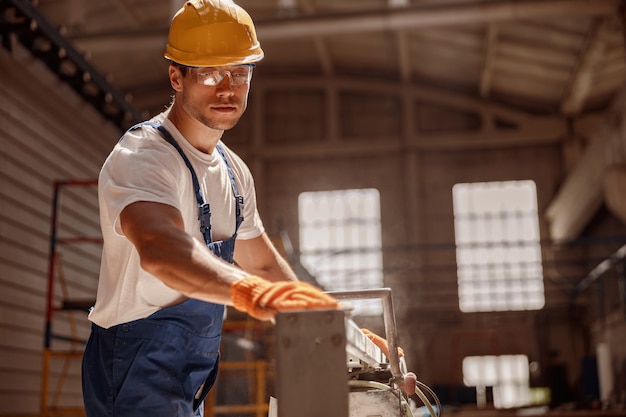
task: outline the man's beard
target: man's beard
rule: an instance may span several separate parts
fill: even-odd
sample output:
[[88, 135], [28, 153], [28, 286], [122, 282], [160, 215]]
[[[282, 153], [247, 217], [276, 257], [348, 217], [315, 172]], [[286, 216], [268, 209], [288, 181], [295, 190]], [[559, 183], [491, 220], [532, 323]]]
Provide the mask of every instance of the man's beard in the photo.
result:
[[241, 115], [234, 120], [224, 121], [218, 122], [201, 114], [199, 114], [194, 116], [199, 122], [208, 127], [212, 129], [219, 130], [228, 130], [234, 127], [238, 122], [241, 116]]
[[221, 120], [216, 120], [217, 118], [208, 117], [204, 114], [200, 112], [196, 111], [195, 107], [188, 105], [190, 104], [183, 99], [183, 105], [187, 113], [195, 119], [207, 127], [217, 130], [228, 130], [232, 128], [237, 124], [244, 112], [246, 107], [246, 103], [244, 103], [243, 111], [241, 111], [237, 117], [233, 119]]

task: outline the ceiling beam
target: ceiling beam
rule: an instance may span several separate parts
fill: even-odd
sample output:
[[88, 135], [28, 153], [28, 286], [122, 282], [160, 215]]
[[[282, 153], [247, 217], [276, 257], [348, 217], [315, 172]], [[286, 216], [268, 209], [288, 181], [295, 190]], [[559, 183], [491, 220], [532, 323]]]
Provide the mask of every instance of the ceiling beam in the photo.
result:
[[408, 39], [408, 33], [399, 30], [396, 34], [396, 40], [398, 56], [400, 77], [403, 82], [410, 82], [411, 78], [411, 68], [410, 49]]
[[288, 19], [260, 22], [257, 26], [258, 37], [264, 41], [289, 38], [380, 31], [390, 31], [426, 27], [527, 19], [572, 16], [600, 16], [618, 13], [621, 0], [521, 0], [503, 2], [449, 5], [390, 9], [382, 11], [378, 10], [365, 13], [319, 17], [309, 17], [301, 19]]
[[134, 26], [141, 26], [142, 23], [137, 14], [128, 3], [124, 0], [114, 0], [113, 3], [116, 8], [120, 13], [129, 26], [133, 27]]
[[333, 62], [329, 53], [328, 48], [324, 39], [320, 37], [316, 37], [313, 41], [320, 63], [321, 68], [323, 73], [328, 76], [332, 75], [334, 70]]
[[[589, 223], [605, 201], [604, 191], [607, 172], [611, 161], [606, 157], [611, 154], [609, 146], [612, 141], [621, 142], [624, 129], [623, 115], [626, 110], [626, 84], [616, 95], [611, 106], [604, 116], [605, 121], [602, 126], [592, 132], [588, 146], [581, 158], [561, 185], [557, 193], [546, 209], [545, 216], [549, 224], [550, 238], [556, 241], [568, 241], [578, 237]], [[623, 183], [620, 187], [620, 193], [623, 194]]]
[[[364, 13], [339, 15], [321, 16], [306, 15], [301, 17], [255, 22], [258, 36], [261, 42], [275, 40], [293, 39], [299, 37], [314, 37], [378, 31], [395, 31], [427, 27], [444, 26], [530, 19], [562, 18], [566, 16], [606, 16], [618, 13], [621, 0], [512, 0], [503, 2], [410, 7], [406, 8], [392, 8], [384, 10], [376, 10]], [[130, 49], [136, 41], [141, 43], [152, 42], [160, 45], [167, 33], [167, 27], [161, 27], [146, 31], [145, 27], [141, 31], [131, 32], [117, 32], [76, 36], [71, 39], [82, 49], [96, 52], [111, 50], [111, 41]]]
[[329, 96], [339, 97], [343, 91], [355, 92], [362, 91], [375, 95], [382, 93], [404, 98], [402, 114], [410, 117], [414, 114], [414, 105], [419, 102], [425, 105], [434, 105], [455, 111], [476, 114], [484, 119], [501, 120], [508, 122], [516, 128], [499, 128], [491, 121], [489, 130], [485, 128], [474, 130], [447, 132], [418, 132], [414, 129], [406, 129], [402, 138], [347, 138], [339, 136], [309, 144], [297, 143], [293, 145], [264, 143], [256, 151], [258, 156], [266, 159], [327, 157], [331, 155], [369, 155], [382, 152], [388, 154], [406, 153], [414, 150], [437, 151], [500, 148], [507, 147], [524, 147], [560, 143], [567, 134], [567, 121], [562, 117], [536, 116], [488, 101], [436, 88], [402, 84], [377, 80], [368, 81], [346, 77], [335, 77], [330, 82], [320, 77], [302, 77], [300, 78], [269, 78], [257, 79], [255, 94], [262, 96], [279, 90], [288, 91], [297, 91], [303, 89], [317, 89], [326, 91]]
[[565, 92], [561, 105], [561, 112], [566, 115], [574, 115], [580, 113], [588, 96], [592, 89], [593, 73], [598, 61], [604, 56], [606, 49], [606, 36], [610, 31], [610, 19], [606, 18], [601, 21], [597, 20], [593, 22], [589, 35], [583, 48], [579, 65], [572, 77], [571, 81]]
[[493, 73], [493, 64], [496, 54], [496, 47], [498, 32], [497, 25], [491, 21], [487, 26], [487, 33], [485, 39], [484, 45], [483, 60], [481, 72], [480, 87], [479, 85], [480, 92], [480, 96], [484, 98], [488, 97], [491, 87], [491, 81]]

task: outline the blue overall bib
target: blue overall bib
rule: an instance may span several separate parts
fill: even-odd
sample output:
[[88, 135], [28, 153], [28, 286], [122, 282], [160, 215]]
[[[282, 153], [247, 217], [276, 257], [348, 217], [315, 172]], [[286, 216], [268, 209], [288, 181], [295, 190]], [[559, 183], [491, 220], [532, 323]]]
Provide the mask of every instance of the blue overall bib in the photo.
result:
[[[83, 361], [83, 395], [87, 417], [120, 417], [124, 416], [169, 417], [203, 416], [203, 401], [216, 380], [219, 363], [219, 351], [224, 311], [224, 305], [189, 299], [179, 304], [164, 308], [143, 319], [117, 325], [106, 330], [92, 323], [92, 331], [85, 349]], [[187, 157], [171, 135], [164, 127], [156, 123], [146, 122], [133, 126], [129, 130], [145, 125], [153, 126], [180, 154], [191, 173], [199, 211], [200, 228], [208, 248], [216, 255], [232, 264], [236, 236], [243, 219], [243, 198], [239, 195], [232, 170], [221, 144], [216, 147], [226, 165], [236, 206], [236, 220], [235, 233], [230, 238], [213, 242], [211, 234], [210, 207], [203, 199], [197, 177]]]

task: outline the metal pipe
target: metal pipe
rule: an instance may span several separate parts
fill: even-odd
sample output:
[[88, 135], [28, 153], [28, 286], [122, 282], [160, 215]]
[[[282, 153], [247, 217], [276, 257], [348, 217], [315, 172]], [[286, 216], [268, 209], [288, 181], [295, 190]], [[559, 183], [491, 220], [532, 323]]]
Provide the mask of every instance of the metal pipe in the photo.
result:
[[329, 291], [328, 294], [339, 300], [346, 299], [351, 299], [355, 300], [362, 299], [381, 299], [383, 304], [383, 316], [385, 329], [385, 333], [389, 352], [389, 358], [392, 376], [395, 378], [402, 378], [403, 376], [400, 367], [397, 345], [397, 336], [395, 316], [390, 288], [381, 288], [377, 289], [369, 289], [338, 291]]
[[626, 245], [623, 245], [611, 256], [601, 262], [594, 268], [580, 281], [575, 286], [573, 296], [574, 298], [583, 292], [595, 282], [599, 280], [613, 265], [625, 259], [626, 257]]

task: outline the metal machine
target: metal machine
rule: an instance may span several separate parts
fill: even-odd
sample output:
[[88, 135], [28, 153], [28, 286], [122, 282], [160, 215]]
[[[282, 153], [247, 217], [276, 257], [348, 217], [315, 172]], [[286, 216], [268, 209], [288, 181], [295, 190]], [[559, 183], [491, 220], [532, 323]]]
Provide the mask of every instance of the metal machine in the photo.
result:
[[[395, 319], [390, 288], [329, 293], [340, 300], [381, 298], [383, 304], [383, 315], [385, 327], [385, 336], [389, 349], [389, 358], [366, 336], [349, 316], [349, 312], [338, 310], [302, 311], [277, 313], [276, 321], [277, 414], [271, 408], [269, 417], [416, 417], [411, 409], [407, 395], [398, 387], [407, 372], [404, 358], [398, 358]], [[418, 381], [416, 385], [416, 393], [431, 417], [438, 417], [441, 408], [437, 398], [430, 388]], [[424, 391], [437, 403], [433, 406]]]

